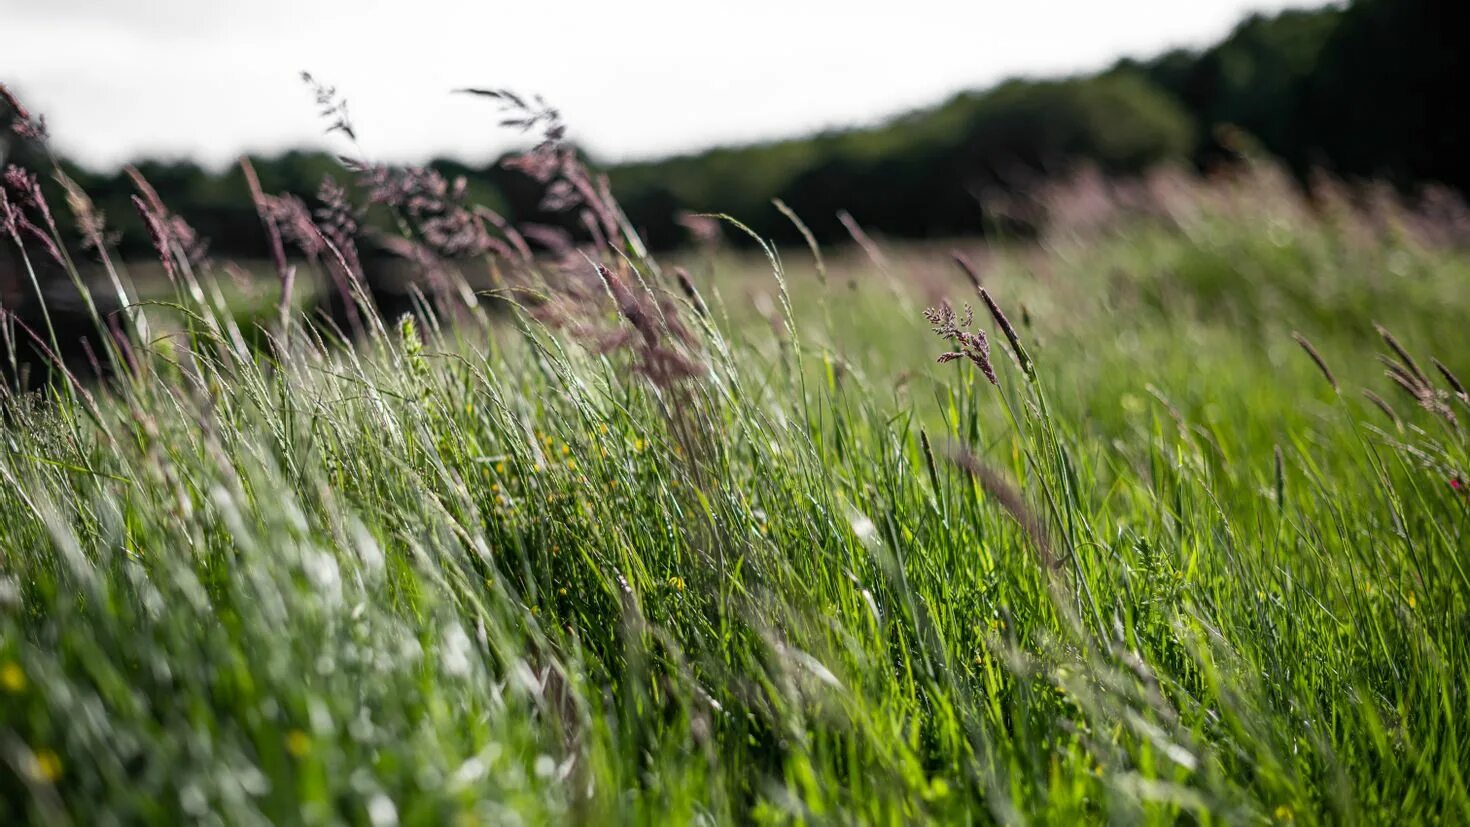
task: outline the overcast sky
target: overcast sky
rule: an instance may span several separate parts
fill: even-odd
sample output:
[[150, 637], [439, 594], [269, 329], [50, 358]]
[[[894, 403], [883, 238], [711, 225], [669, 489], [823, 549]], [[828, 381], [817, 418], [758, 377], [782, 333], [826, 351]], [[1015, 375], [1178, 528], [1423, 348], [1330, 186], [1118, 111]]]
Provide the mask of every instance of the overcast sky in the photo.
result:
[[819, 128], [867, 123], [1014, 75], [1053, 75], [1100, 68], [1121, 55], [1146, 56], [1174, 46], [1200, 46], [1220, 37], [1248, 12], [1319, 4], [1282, 0], [847, 0], [677, 0], [563, 0], [559, 3], [347, 0], [0, 0], [0, 77], [47, 117], [61, 150], [92, 166], [111, 166], [131, 158], [189, 156], [220, 165], [243, 151], [264, 152], [302, 145], [332, 146], [298, 73], [306, 69], [344, 92], [366, 152], [379, 160], [420, 161], [438, 155], [484, 160], [511, 143], [488, 101], [447, 93], [460, 86], [495, 86], [540, 93], [562, 110], [575, 138], [605, 159], [648, 157], [712, 145], [802, 134]]

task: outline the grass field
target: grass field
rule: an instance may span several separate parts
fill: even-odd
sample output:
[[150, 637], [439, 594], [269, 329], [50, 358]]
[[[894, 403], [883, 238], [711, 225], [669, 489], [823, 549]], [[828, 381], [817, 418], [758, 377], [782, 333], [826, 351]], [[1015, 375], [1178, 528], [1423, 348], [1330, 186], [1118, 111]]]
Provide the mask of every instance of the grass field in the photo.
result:
[[[943, 246], [810, 251], [686, 253], [695, 299], [651, 259], [603, 254], [610, 281], [584, 259], [579, 289], [532, 278], [533, 303], [482, 294], [483, 321], [440, 327], [394, 320], [347, 348], [317, 345], [299, 317], [262, 353], [248, 349], [208, 290], [179, 289], [176, 336], [135, 344], [135, 369], [109, 386], [58, 386], [45, 398], [8, 396], [0, 492], [0, 822], [314, 824], [1086, 822], [1240, 824], [1341, 822], [1458, 823], [1470, 817], [1470, 500], [1470, 404], [1448, 374], [1470, 375], [1470, 257], [1441, 222], [1386, 202], [1306, 204], [1269, 172], [1206, 186], [1175, 178], [1146, 214], [1115, 210], [1063, 223], [1039, 244], [963, 245], [1025, 350], [1018, 354]], [[973, 303], [999, 385], [929, 331], [924, 308]], [[1291, 336], [1296, 331], [1317, 349], [1330, 379]]]

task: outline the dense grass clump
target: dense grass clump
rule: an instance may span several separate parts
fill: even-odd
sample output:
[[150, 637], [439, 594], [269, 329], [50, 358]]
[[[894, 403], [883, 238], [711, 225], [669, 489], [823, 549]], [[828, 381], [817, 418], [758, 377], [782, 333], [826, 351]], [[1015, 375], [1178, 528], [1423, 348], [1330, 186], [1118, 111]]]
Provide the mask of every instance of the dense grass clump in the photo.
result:
[[[591, 215], [601, 245], [563, 259], [503, 263], [498, 289], [479, 295], [451, 284], [416, 318], [380, 319], [359, 290], [361, 337], [340, 344], [290, 307], [248, 332], [231, 317], [211, 266], [193, 261], [163, 219], [156, 230], [176, 296], [139, 305], [105, 354], [118, 369], [101, 385], [56, 376], [47, 395], [7, 393], [0, 498], [0, 823], [332, 823], [1122, 822], [1457, 821], [1470, 814], [1468, 402], [1452, 376], [1470, 373], [1470, 258], [1411, 226], [1412, 213], [1309, 210], [1263, 175], [1230, 185], [1176, 184], [1151, 210], [1023, 247], [979, 250], [986, 302], [942, 250], [907, 248], [836, 257], [701, 255], [676, 276], [644, 255], [613, 209]], [[352, 277], [344, 241], [321, 234], [317, 265]], [[1310, 342], [1331, 383], [1291, 336]]]

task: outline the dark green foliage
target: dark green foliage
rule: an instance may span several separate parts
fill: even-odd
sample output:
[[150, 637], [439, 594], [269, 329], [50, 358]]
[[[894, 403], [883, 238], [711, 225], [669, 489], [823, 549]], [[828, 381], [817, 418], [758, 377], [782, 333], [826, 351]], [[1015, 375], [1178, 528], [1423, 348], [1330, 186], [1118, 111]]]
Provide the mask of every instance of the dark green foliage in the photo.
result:
[[1470, 30], [1470, 14], [1465, 5], [1444, 0], [1360, 0], [1343, 13], [1315, 71], [1304, 82], [1302, 118], [1310, 133], [1311, 148], [1336, 171], [1358, 175], [1392, 176], [1400, 184], [1434, 179], [1465, 191], [1470, 190], [1470, 119], [1465, 118], [1466, 79], [1470, 77], [1470, 52], [1464, 37]]
[[1075, 161], [1083, 158], [1110, 172], [1137, 172], [1154, 163], [1187, 157], [1193, 146], [1189, 117], [1139, 75], [1117, 73], [1099, 77], [1037, 82], [1014, 80], [986, 93], [958, 95], [939, 108], [906, 115], [878, 128], [828, 134], [811, 139], [712, 151], [700, 155], [612, 170], [613, 181], [636, 225], [658, 240], [674, 233], [672, 213], [638, 209], [650, 201], [655, 208], [674, 202], [689, 210], [730, 212], [760, 234], [795, 243], [801, 240], [795, 227], [769, 204], [774, 197], [782, 199], [807, 222], [819, 239], [834, 240], [846, 235], [836, 218], [838, 211], [848, 210], [861, 224], [909, 237], [945, 236], [982, 230], [982, 194], [1064, 171]]

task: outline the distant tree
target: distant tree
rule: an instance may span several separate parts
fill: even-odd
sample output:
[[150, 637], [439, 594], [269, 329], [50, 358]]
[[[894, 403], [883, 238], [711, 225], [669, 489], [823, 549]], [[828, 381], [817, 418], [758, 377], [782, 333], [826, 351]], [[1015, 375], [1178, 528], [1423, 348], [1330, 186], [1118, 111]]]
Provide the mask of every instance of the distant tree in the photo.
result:
[[1230, 149], [1210, 140], [1224, 125], [1243, 130], [1299, 172], [1304, 172], [1315, 154], [1311, 136], [1315, 133], [1314, 125], [1304, 120], [1303, 104], [1307, 80], [1312, 76], [1343, 15], [1332, 8], [1322, 10], [1285, 12], [1273, 17], [1254, 15], [1238, 26], [1223, 42], [1205, 52], [1182, 80], [1181, 100], [1194, 116], [1201, 135], [1205, 137], [1202, 161], [1230, 154]]
[[[789, 143], [748, 149], [739, 156], [746, 169], [757, 169], [770, 158], [801, 158], [805, 166], [783, 165], [783, 172], [797, 168], [786, 183], [769, 182], [777, 188], [730, 200], [750, 210], [732, 213], [760, 233], [782, 240], [799, 241], [795, 228], [768, 205], [772, 195], [782, 197], [822, 240], [842, 239], [847, 232], [835, 218], [844, 209], [865, 224], [888, 233], [912, 237], [981, 232], [980, 192], [1066, 169], [1077, 161], [1086, 161], [1114, 173], [1135, 172], [1160, 161], [1187, 158], [1193, 146], [1193, 128], [1187, 113], [1139, 74], [1114, 73], [1103, 77], [1040, 82], [1013, 81], [987, 93], [959, 95], [935, 110], [911, 113], [879, 128], [826, 136], [820, 144]], [[639, 215], [638, 221], [653, 222], [655, 217]]]
[[1303, 83], [1302, 124], [1310, 136], [1314, 159], [1344, 173], [1362, 176], [1386, 176], [1402, 184], [1436, 179], [1470, 193], [1470, 118], [1466, 118], [1467, 84], [1470, 73], [1470, 7], [1450, 0], [1359, 0], [1347, 9], [1322, 53], [1320, 63]]

